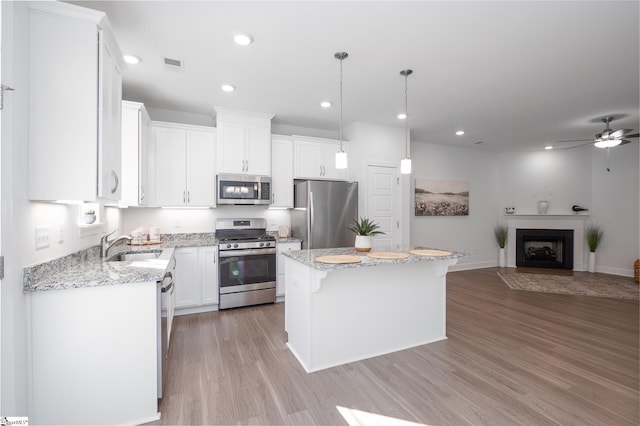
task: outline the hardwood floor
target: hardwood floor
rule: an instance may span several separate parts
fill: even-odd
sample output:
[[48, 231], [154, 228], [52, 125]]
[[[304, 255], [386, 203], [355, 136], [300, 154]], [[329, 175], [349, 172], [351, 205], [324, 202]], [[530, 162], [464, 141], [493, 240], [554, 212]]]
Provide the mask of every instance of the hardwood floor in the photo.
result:
[[176, 317], [170, 351], [169, 375], [161, 407], [163, 424], [347, 424], [337, 406], [427, 425], [453, 425], [476, 424], [503, 425], [527, 424], [598, 425], [639, 425], [639, 310], [637, 301], [512, 291], [496, 275], [497, 268], [448, 273], [447, 340], [310, 374], [305, 373], [285, 345], [284, 304], [269, 305], [187, 316]]

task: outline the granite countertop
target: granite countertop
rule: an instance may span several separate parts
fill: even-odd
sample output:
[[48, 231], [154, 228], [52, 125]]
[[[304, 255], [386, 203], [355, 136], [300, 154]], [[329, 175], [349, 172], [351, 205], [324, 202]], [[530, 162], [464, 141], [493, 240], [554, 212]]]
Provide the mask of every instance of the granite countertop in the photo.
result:
[[[133, 245], [123, 242], [115, 244], [109, 252], [107, 260], [100, 258], [100, 247], [96, 246], [63, 257], [24, 268], [23, 279], [23, 291], [30, 292], [76, 288], [158, 281], [162, 278], [168, 262], [172, 255], [175, 248], [192, 247], [217, 246], [219, 241], [215, 238], [215, 233], [203, 233], [162, 234], [160, 244]], [[151, 261], [140, 262], [106, 261], [114, 256], [123, 253], [153, 253], [161, 253], [160, 257]], [[289, 238], [285, 240], [277, 239], [278, 243], [290, 243], [302, 241], [295, 238]]]
[[[366, 253], [358, 252], [353, 247], [343, 248], [317, 249], [292, 251], [283, 252], [284, 255], [305, 265], [321, 271], [326, 271], [384, 265], [398, 264], [419, 263], [451, 259], [459, 259], [469, 256], [463, 253], [453, 252], [449, 255], [443, 256], [430, 256], [414, 255], [409, 253], [410, 250], [419, 249], [430, 249], [425, 247], [391, 246], [372, 250], [371, 253], [380, 252], [404, 253], [409, 254], [409, 258], [393, 260], [379, 259], [368, 257]], [[334, 264], [328, 264], [315, 261], [316, 257], [328, 255], [353, 255], [361, 257], [361, 262], [356, 263]]]
[[[100, 258], [100, 247], [96, 246], [59, 258], [27, 267], [23, 271], [23, 291], [31, 292], [112, 285], [160, 281], [175, 248], [185, 247], [214, 246], [218, 244], [214, 233], [192, 233], [188, 234], [163, 234], [161, 238], [162, 244], [142, 245], [129, 245], [124, 241], [113, 246], [109, 252], [109, 257], [105, 259]], [[106, 261], [119, 253], [144, 253], [146, 252], [161, 252], [160, 257], [151, 261], [131, 262], [118, 261]]]

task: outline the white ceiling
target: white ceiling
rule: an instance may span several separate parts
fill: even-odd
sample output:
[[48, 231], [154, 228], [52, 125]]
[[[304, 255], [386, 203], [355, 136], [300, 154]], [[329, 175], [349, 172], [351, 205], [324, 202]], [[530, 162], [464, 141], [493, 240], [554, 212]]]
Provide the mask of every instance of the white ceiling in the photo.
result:
[[[213, 105], [275, 114], [274, 123], [337, 131], [339, 119], [339, 63], [333, 53], [344, 50], [350, 54], [344, 62], [344, 124], [357, 121], [400, 127], [405, 125], [395, 116], [404, 109], [404, 79], [398, 72], [408, 67], [415, 71], [409, 78], [409, 121], [413, 141], [497, 150], [539, 149], [557, 140], [591, 138], [605, 127], [598, 120], [604, 115], [616, 115], [612, 128], [639, 128], [639, 1], [432, 2], [424, 1], [290, 2], [144, 1], [72, 2], [83, 6], [106, 11], [123, 52], [139, 55], [143, 62], [124, 71], [124, 99], [140, 101], [152, 107], [210, 115]], [[255, 38], [254, 44], [245, 48], [235, 45], [231, 37], [238, 32], [250, 32]], [[164, 70], [162, 57], [183, 60], [184, 74]], [[220, 91], [221, 83], [233, 83], [238, 89], [231, 94]], [[319, 107], [320, 100], [332, 100], [335, 106], [327, 111]], [[453, 134], [458, 128], [467, 131], [462, 138]]]

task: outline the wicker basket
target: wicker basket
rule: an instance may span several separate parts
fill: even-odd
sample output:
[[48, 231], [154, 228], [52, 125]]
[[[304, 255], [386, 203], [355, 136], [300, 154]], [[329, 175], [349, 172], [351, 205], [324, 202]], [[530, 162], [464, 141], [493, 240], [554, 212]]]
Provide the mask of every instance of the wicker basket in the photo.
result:
[[638, 283], [640, 282], [640, 259], [636, 259], [634, 263], [634, 280], [637, 284]]

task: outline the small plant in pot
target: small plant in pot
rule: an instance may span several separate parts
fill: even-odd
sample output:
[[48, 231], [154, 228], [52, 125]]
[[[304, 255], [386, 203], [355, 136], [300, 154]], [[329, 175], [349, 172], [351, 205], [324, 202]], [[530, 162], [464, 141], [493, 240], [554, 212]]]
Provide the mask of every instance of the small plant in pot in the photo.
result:
[[588, 272], [595, 272], [595, 253], [597, 249], [601, 243], [604, 233], [604, 232], [600, 225], [594, 224], [587, 224], [585, 227], [585, 238], [589, 247]]
[[361, 218], [358, 220], [354, 220], [354, 224], [347, 228], [356, 234], [355, 243], [355, 250], [361, 252], [367, 252], [371, 250], [372, 246], [371, 236], [385, 233], [381, 231], [378, 231], [379, 225], [368, 218]]
[[95, 212], [93, 209], [89, 209], [85, 211], [82, 219], [85, 224], [92, 224], [96, 221], [96, 217]]
[[503, 224], [496, 224], [494, 227], [494, 233], [498, 244], [500, 249], [499, 254], [499, 266], [502, 267], [506, 266], [505, 249], [507, 241], [508, 235], [508, 229], [507, 225]]

